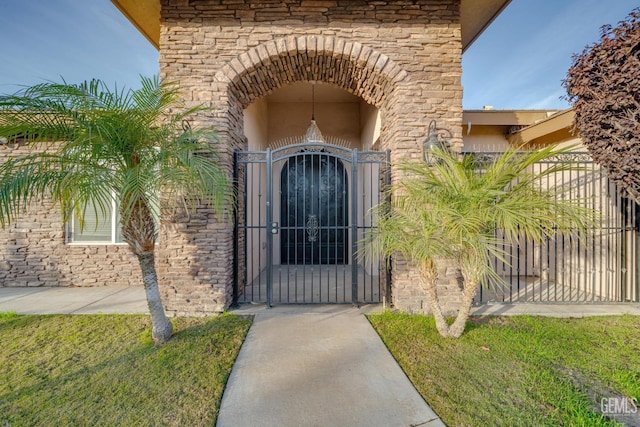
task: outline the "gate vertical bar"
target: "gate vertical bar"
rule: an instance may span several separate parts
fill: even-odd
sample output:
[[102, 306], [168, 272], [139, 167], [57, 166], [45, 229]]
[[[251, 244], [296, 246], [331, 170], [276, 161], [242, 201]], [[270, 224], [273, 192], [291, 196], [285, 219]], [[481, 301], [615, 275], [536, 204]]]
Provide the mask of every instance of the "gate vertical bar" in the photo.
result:
[[640, 302], [640, 217], [640, 213], [638, 210], [638, 205], [632, 200], [633, 206], [633, 216], [632, 221], [635, 238], [635, 262], [634, 266], [635, 276], [635, 294], [632, 300], [634, 302]]
[[[391, 186], [391, 151], [386, 149], [385, 180], [385, 186], [383, 196], [388, 207], [390, 207], [392, 201], [390, 188]], [[386, 281], [385, 286], [386, 304], [390, 305], [392, 296], [391, 292], [392, 288], [392, 276], [390, 259], [388, 258], [383, 261], [384, 262], [385, 276]]]
[[351, 271], [352, 277], [352, 303], [357, 305], [358, 293], [358, 268], [357, 263], [358, 235], [358, 187], [358, 150], [354, 149], [352, 153], [352, 189], [351, 193], [352, 197], [351, 215], [352, 221], [351, 231], [352, 237], [352, 253], [351, 259], [352, 267]]
[[266, 242], [266, 258], [267, 300], [267, 307], [272, 307], [272, 302], [273, 276], [272, 272], [273, 256], [273, 186], [272, 161], [272, 153], [270, 149], [267, 149], [266, 154], [266, 198], [266, 221], [267, 225]]
[[[619, 197], [620, 202], [623, 206], [621, 214], [621, 222], [620, 226], [621, 230], [621, 244], [620, 259], [621, 273], [620, 283], [618, 286], [619, 292], [618, 301], [624, 301], [626, 297], [627, 277], [627, 232], [629, 220], [629, 204], [625, 198]], [[610, 295], [609, 299], [612, 299]]]
[[[239, 207], [236, 203], [233, 212], [233, 219], [234, 223], [233, 234], [233, 288], [232, 305], [235, 306], [238, 304], [239, 289], [238, 291], [239, 271], [239, 262], [238, 258], [239, 254], [238, 246], [239, 242], [239, 213], [238, 211]], [[239, 177], [239, 150], [234, 150], [234, 167], [233, 180], [234, 194], [239, 194], [239, 183], [238, 185]]]

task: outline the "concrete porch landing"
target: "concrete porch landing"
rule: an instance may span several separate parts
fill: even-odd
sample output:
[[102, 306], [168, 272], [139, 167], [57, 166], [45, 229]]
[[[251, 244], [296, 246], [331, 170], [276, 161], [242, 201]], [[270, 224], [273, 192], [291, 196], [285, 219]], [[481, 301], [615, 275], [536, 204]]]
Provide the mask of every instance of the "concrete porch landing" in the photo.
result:
[[[274, 265], [272, 269], [272, 279], [273, 287], [272, 304], [339, 303], [350, 303], [352, 299], [352, 265], [346, 264], [344, 265]], [[380, 275], [371, 275], [365, 267], [357, 264], [357, 301], [365, 303], [381, 302], [381, 290], [383, 286]], [[267, 294], [267, 272], [264, 268], [257, 276], [246, 285], [241, 287], [240, 302], [266, 302]]]

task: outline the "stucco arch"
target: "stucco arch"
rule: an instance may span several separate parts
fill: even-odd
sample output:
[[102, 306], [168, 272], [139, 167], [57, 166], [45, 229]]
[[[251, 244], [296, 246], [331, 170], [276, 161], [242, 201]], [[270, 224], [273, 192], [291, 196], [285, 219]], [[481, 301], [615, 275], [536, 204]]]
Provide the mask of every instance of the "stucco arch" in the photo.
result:
[[284, 85], [300, 81], [320, 81], [333, 84], [361, 98], [366, 102], [379, 108], [383, 106], [386, 97], [392, 94], [397, 84], [407, 78], [407, 74], [402, 68], [386, 55], [358, 42], [351, 41], [332, 36], [306, 35], [279, 38], [261, 44], [246, 51], [223, 66], [215, 76], [216, 81], [228, 85], [228, 96], [239, 103], [238, 107], [244, 109], [255, 100], [266, 95]]

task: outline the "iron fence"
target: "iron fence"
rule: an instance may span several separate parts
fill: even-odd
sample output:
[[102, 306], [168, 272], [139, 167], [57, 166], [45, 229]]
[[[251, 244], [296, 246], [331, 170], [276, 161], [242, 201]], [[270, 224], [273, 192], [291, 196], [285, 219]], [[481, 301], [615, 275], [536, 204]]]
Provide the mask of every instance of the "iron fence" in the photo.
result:
[[[507, 255], [507, 262], [494, 258], [491, 265], [502, 279], [502, 284], [481, 289], [475, 299], [475, 304], [494, 303], [592, 303], [638, 302], [640, 294], [640, 278], [637, 266], [640, 253], [638, 206], [624, 195], [623, 191], [607, 177], [606, 172], [592, 161], [588, 153], [573, 153], [561, 155], [535, 164], [533, 172], [539, 172], [558, 164], [570, 164], [577, 167], [550, 175], [544, 183], [547, 189], [560, 188], [560, 196], [575, 199], [585, 206], [599, 213], [596, 226], [584, 236], [578, 236], [577, 232], [554, 236], [539, 244], [521, 238], [511, 245], [498, 229], [494, 236], [503, 242], [501, 247]], [[496, 156], [500, 153], [476, 153], [473, 155]]]

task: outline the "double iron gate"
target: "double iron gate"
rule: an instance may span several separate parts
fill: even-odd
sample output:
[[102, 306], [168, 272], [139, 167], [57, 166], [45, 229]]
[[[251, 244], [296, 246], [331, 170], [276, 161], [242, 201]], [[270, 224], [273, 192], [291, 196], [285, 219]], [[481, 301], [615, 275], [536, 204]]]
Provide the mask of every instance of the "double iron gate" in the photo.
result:
[[[390, 180], [389, 152], [362, 152], [324, 143], [293, 144], [273, 150], [236, 153], [236, 179], [239, 195], [235, 236], [235, 302], [290, 303], [375, 303], [390, 299], [390, 275], [383, 260], [363, 254], [360, 242], [375, 223], [368, 210], [381, 203]], [[547, 187], [563, 187], [564, 197], [576, 198], [600, 213], [599, 225], [584, 240], [575, 235], [551, 237], [541, 244], [522, 239], [512, 246], [504, 239], [503, 249], [508, 255], [509, 263], [494, 259], [492, 265], [503, 281], [500, 285], [481, 289], [475, 299], [475, 304], [538, 302], [583, 303], [640, 302], [640, 274], [637, 267], [640, 259], [639, 219], [637, 205], [627, 198], [586, 153], [572, 153], [536, 164], [535, 169], [542, 170], [558, 163], [577, 164], [581, 168], [562, 172], [548, 178]], [[502, 238], [498, 229], [495, 238]]]
[[390, 279], [384, 262], [374, 256], [365, 256], [361, 247], [361, 242], [375, 223], [369, 212], [371, 208], [381, 203], [390, 179], [389, 152], [363, 152], [325, 143], [295, 144], [272, 150], [236, 153], [236, 180], [239, 190], [239, 203], [236, 230], [236, 281], [234, 296], [235, 302], [292, 303], [377, 303], [388, 297]]

